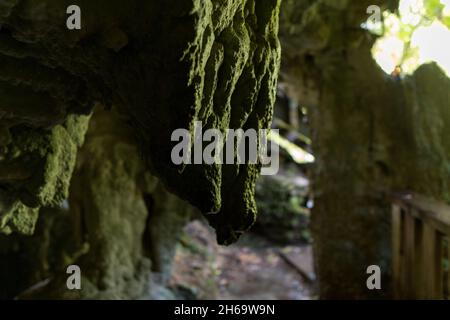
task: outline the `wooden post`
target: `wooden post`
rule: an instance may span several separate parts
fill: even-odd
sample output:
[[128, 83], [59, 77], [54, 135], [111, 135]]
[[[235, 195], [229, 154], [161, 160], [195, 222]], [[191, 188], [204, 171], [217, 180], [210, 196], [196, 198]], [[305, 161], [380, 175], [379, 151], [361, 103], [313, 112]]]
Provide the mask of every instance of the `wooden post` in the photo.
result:
[[450, 259], [450, 243], [444, 248], [444, 237], [450, 239], [450, 208], [447, 204], [412, 193], [400, 193], [395, 196], [392, 208], [392, 252], [394, 297], [402, 299], [450, 299], [450, 269], [444, 270], [444, 258]]
[[409, 211], [405, 213], [404, 220], [404, 255], [403, 264], [404, 262], [403, 270], [405, 282], [404, 284], [405, 292], [405, 298], [410, 299], [414, 299], [415, 297], [415, 238], [415, 219]]
[[424, 225], [423, 232], [422, 253], [424, 258], [422, 262], [426, 278], [424, 292], [425, 290], [425, 299], [443, 299], [443, 291], [442, 287], [443, 283], [442, 277], [443, 273], [442, 268], [442, 241], [441, 237], [435, 229], [426, 223]]
[[426, 257], [424, 255], [423, 247], [424, 227], [425, 223], [421, 220], [416, 220], [416, 227], [415, 234], [416, 232], [415, 251], [415, 260], [414, 264], [415, 268], [414, 276], [415, 284], [414, 291], [415, 289], [415, 299], [426, 299], [426, 290], [425, 292], [427, 277], [426, 279], [427, 270], [426, 270], [423, 262]]
[[450, 237], [448, 234], [446, 238], [447, 240], [447, 285], [447, 295], [446, 299], [449, 300], [450, 300]]
[[402, 297], [403, 293], [401, 289], [402, 287], [401, 275], [402, 273], [401, 267], [402, 265], [401, 261], [402, 253], [402, 212], [400, 206], [396, 205], [393, 205], [392, 210], [392, 252], [393, 274], [394, 296], [395, 299], [399, 299]]
[[440, 232], [436, 232], [435, 253], [436, 251], [435, 258], [436, 262], [435, 263], [435, 295], [436, 299], [440, 299], [440, 300], [444, 299], [444, 279], [443, 256], [443, 236]]

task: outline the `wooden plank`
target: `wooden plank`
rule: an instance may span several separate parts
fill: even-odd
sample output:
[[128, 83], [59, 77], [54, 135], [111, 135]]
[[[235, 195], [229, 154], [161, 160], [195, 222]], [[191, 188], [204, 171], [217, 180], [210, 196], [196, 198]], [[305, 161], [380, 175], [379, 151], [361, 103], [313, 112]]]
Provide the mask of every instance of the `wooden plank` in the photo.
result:
[[405, 289], [405, 298], [409, 299], [413, 299], [416, 297], [415, 290], [415, 231], [415, 219], [410, 212], [406, 212], [404, 216], [404, 261], [403, 259], [404, 264], [402, 272], [404, 273], [405, 279], [404, 287]]
[[400, 206], [394, 204], [392, 207], [392, 244], [392, 255], [393, 273], [394, 295], [394, 299], [401, 299], [403, 293], [401, 288], [401, 284], [402, 246], [402, 214]]
[[442, 233], [450, 235], [450, 206], [442, 201], [437, 201], [433, 199], [420, 195], [413, 193], [397, 193], [392, 195], [393, 202], [402, 205], [410, 207], [415, 209], [414, 214], [419, 215], [416, 217], [423, 220], [428, 219], [430, 224], [431, 224], [438, 230]]
[[394, 293], [396, 298], [437, 299], [450, 298], [450, 270], [444, 270], [444, 258], [450, 259], [450, 245], [444, 248], [443, 243], [444, 236], [450, 239], [450, 205], [413, 193], [398, 193], [393, 195], [392, 218], [392, 236]]
[[443, 295], [442, 284], [442, 240], [437, 231], [433, 227], [426, 223], [423, 225], [423, 236], [422, 247], [423, 261], [422, 261], [426, 279], [424, 291], [425, 291], [425, 299], [442, 299]]
[[444, 299], [444, 282], [443, 253], [443, 235], [438, 232], [436, 233], [435, 250], [435, 273], [434, 271], [435, 277], [435, 295], [436, 299]]
[[288, 250], [293, 248], [286, 247], [282, 250], [276, 250], [277, 254], [282, 258], [285, 263], [296, 271], [308, 284], [313, 285], [316, 280], [316, 276], [314, 271], [312, 247], [309, 246], [300, 250], [298, 248], [294, 248], [297, 250]]
[[423, 262], [425, 258], [424, 253], [422, 249], [423, 244], [424, 222], [420, 220], [416, 220], [415, 236], [415, 260], [414, 264], [415, 268], [414, 276], [415, 284], [415, 299], [426, 299], [426, 280], [427, 282], [426, 276], [427, 270], [426, 270]]
[[448, 234], [447, 236], [447, 284], [446, 282], [447, 288], [447, 300], [450, 300], [450, 237]]
[[434, 288], [434, 278], [428, 275], [435, 269], [434, 263], [435, 263], [434, 257], [434, 253], [432, 252], [432, 248], [434, 248], [435, 236], [435, 230], [430, 226], [425, 224], [423, 229], [423, 233], [422, 250], [423, 258], [422, 262], [424, 267], [422, 268], [425, 272], [426, 280], [424, 284], [424, 290], [425, 294], [424, 299], [432, 299]]

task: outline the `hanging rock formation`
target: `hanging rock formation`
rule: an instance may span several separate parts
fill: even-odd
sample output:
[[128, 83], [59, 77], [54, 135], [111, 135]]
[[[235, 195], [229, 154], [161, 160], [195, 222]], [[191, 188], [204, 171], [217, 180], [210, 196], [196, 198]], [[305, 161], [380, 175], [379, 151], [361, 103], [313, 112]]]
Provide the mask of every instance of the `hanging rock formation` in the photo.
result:
[[[77, 144], [85, 129], [83, 122], [97, 101], [107, 106], [115, 105], [133, 128], [142, 154], [147, 164], [171, 191], [199, 208], [217, 230], [219, 243], [231, 243], [254, 222], [256, 211], [254, 196], [255, 181], [259, 173], [259, 165], [228, 165], [174, 166], [171, 160], [171, 134], [175, 129], [184, 128], [193, 132], [195, 121], [202, 121], [204, 128], [250, 128], [259, 129], [268, 127], [271, 120], [281, 50], [277, 39], [279, 0], [258, 1], [254, 0], [190, 0], [181, 2], [177, 0], [132, 1], [91, 0], [5, 0], [0, 5], [0, 141], [5, 152], [0, 161], [0, 182], [2, 186], [0, 231], [31, 233], [38, 208], [54, 204], [64, 199], [74, 162]], [[82, 30], [68, 30], [66, 26], [68, 5], [77, 5], [81, 8]], [[31, 174], [25, 171], [30, 168], [19, 161], [14, 150], [23, 148], [22, 157], [37, 159]], [[60, 141], [67, 142], [73, 136], [73, 144], [61, 146]], [[27, 139], [35, 143], [31, 148], [25, 144]], [[38, 181], [34, 184], [27, 183], [30, 179]]]

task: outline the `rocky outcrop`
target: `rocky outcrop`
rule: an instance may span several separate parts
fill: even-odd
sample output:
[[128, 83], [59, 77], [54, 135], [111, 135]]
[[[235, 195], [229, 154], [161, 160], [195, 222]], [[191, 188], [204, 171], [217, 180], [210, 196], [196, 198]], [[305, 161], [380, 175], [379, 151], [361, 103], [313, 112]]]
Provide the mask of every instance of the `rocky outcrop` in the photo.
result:
[[[180, 232], [196, 211], [185, 202], [166, 191], [157, 178], [150, 175], [139, 153], [131, 130], [114, 111], [105, 111], [98, 107], [92, 117], [84, 146], [80, 149], [70, 188], [70, 196], [64, 207], [56, 208], [42, 208], [35, 234], [28, 238], [17, 234], [0, 238], [0, 258], [2, 262], [2, 274], [0, 278], [0, 298], [39, 298], [130, 299], [151, 298], [152, 282], [152, 272], [162, 275], [162, 280], [167, 279], [171, 271], [171, 264]], [[81, 290], [67, 291], [67, 266], [73, 264], [80, 267], [82, 277]]]
[[[171, 135], [174, 129], [184, 128], [194, 132], [194, 121], [202, 121], [204, 128], [267, 128], [271, 120], [280, 54], [277, 36], [279, 0], [261, 1], [192, 0], [181, 3], [175, 0], [129, 1], [44, 1], [7, 0], [0, 5], [0, 57], [2, 61], [0, 68], [0, 125], [5, 136], [10, 136], [16, 127], [25, 126], [34, 133], [41, 131], [49, 132], [59, 125], [63, 125], [70, 115], [88, 115], [97, 100], [108, 106], [115, 105], [133, 128], [146, 163], [170, 190], [199, 207], [217, 230], [220, 243], [231, 243], [254, 222], [256, 212], [254, 193], [255, 181], [259, 173], [259, 165], [197, 166], [175, 166], [171, 160]], [[67, 30], [66, 25], [66, 8], [70, 5], [79, 5], [82, 13], [82, 30]], [[5, 196], [11, 204], [24, 197], [8, 191]], [[41, 198], [31, 206], [35, 209], [48, 204]], [[14, 229], [23, 232], [30, 230], [16, 223]], [[44, 165], [34, 170], [37, 175], [44, 171]], [[70, 169], [63, 174], [70, 177]], [[2, 160], [0, 168], [7, 164]]]
[[81, 116], [69, 115], [63, 124], [57, 125], [50, 129], [37, 128], [33, 129], [21, 124], [16, 126], [8, 127], [3, 127], [0, 161], [0, 182], [2, 187], [0, 193], [0, 233], [9, 234], [13, 232], [18, 232], [28, 235], [33, 234], [40, 206], [49, 207], [60, 205], [68, 196], [70, 181], [76, 160], [77, 150], [83, 142], [89, 119], [89, 116]]
[[[448, 156], [450, 149], [445, 137], [450, 123], [448, 104], [449, 81], [438, 67], [434, 64], [422, 66], [412, 77], [401, 78], [384, 74], [372, 58], [371, 51], [375, 38], [359, 26], [369, 17], [366, 10], [371, 5], [379, 5], [382, 9], [395, 8], [396, 1], [286, 1], [282, 8], [280, 36], [283, 46], [282, 81], [291, 96], [301, 105], [308, 107], [311, 120], [313, 151], [316, 161], [313, 168], [312, 180], [315, 207], [312, 211], [312, 227], [316, 260], [316, 269], [320, 283], [321, 298], [353, 299], [390, 297], [390, 200], [386, 195], [393, 191], [405, 190], [416, 191], [441, 200], [448, 199], [448, 183], [450, 175]], [[382, 267], [382, 290], [368, 290], [366, 286], [366, 268], [374, 264]]]

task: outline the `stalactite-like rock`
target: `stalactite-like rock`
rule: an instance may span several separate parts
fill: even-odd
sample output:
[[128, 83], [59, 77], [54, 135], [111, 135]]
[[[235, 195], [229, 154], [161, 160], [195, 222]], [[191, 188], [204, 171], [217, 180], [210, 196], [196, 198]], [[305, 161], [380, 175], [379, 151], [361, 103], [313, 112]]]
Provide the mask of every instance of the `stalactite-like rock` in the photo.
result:
[[[69, 114], [88, 114], [96, 100], [108, 105], [114, 103], [133, 126], [142, 152], [153, 172], [161, 178], [169, 189], [201, 209], [218, 232], [218, 238], [221, 243], [230, 243], [252, 224], [255, 218], [254, 187], [260, 169], [257, 165], [226, 166], [210, 165], [177, 167], [171, 163], [171, 133], [178, 128], [193, 130], [194, 121], [202, 121], [205, 128], [248, 128], [261, 129], [269, 126], [274, 100], [280, 53], [277, 37], [279, 0], [256, 1], [192, 0], [181, 2], [177, 0], [133, 1], [88, 0], [34, 1], [16, 0], [3, 2], [0, 6], [0, 60], [0, 126], [7, 128], [24, 124], [33, 128], [47, 128], [63, 122]], [[79, 5], [82, 12], [82, 30], [67, 30], [66, 25], [66, 8], [70, 5]]]

